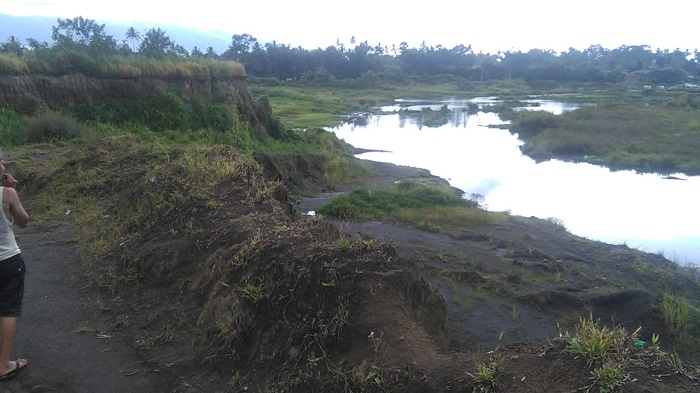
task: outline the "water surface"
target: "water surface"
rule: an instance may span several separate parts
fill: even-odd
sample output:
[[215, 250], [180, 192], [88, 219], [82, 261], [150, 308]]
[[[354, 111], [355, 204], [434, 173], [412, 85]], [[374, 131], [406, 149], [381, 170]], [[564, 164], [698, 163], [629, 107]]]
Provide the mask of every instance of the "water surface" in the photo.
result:
[[[337, 136], [356, 147], [389, 151], [360, 154], [359, 158], [424, 168], [445, 179], [468, 195], [479, 194], [488, 210], [510, 212], [517, 215], [559, 219], [573, 234], [616, 244], [622, 243], [650, 252], [659, 252], [680, 263], [700, 263], [700, 213], [697, 206], [700, 199], [700, 176], [673, 175], [684, 180], [671, 180], [657, 174], [640, 174], [633, 171], [613, 171], [601, 166], [552, 160], [539, 163], [522, 154], [519, 148], [522, 142], [507, 130], [487, 127], [503, 124], [496, 114], [483, 112], [473, 113], [474, 104], [480, 106], [497, 104], [493, 98], [428, 103], [424, 101], [399, 101], [397, 105], [380, 108], [386, 111], [405, 109], [416, 111], [369, 116], [362, 125], [346, 124], [333, 129]], [[539, 106], [520, 109], [549, 111], [556, 114], [576, 109], [578, 105], [551, 101], [539, 101]], [[438, 112], [443, 106], [444, 125], [427, 126], [420, 112], [424, 107]]]

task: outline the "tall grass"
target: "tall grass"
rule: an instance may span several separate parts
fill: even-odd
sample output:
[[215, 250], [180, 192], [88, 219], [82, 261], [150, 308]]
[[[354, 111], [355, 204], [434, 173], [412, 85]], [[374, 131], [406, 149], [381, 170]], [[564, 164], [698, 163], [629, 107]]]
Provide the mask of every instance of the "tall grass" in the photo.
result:
[[246, 74], [244, 66], [237, 62], [206, 59], [159, 60], [137, 56], [115, 56], [95, 57], [79, 51], [50, 48], [32, 52], [23, 57], [7, 54], [0, 54], [0, 75], [46, 74], [51, 75], [60, 75], [78, 73], [88, 76], [104, 78], [161, 78], [165, 79], [182, 78], [212, 78], [216, 79], [245, 78]]
[[523, 149], [525, 153], [538, 159], [544, 159], [552, 157], [581, 160], [610, 166], [616, 169], [634, 169], [646, 172], [659, 172], [663, 173], [684, 172], [690, 174], [700, 173], [700, 156], [696, 155], [700, 148], [700, 123], [695, 112], [686, 107], [679, 107], [675, 105], [660, 105], [648, 107], [626, 104], [617, 104], [594, 107], [583, 107], [575, 111], [557, 116], [549, 113], [524, 111], [517, 116], [511, 130], [518, 133], [525, 142]]
[[16, 75], [25, 74], [29, 72], [27, 64], [23, 59], [11, 54], [0, 53], [0, 75]]
[[20, 115], [11, 109], [4, 108], [0, 108], [0, 140], [3, 146], [14, 146], [22, 144], [26, 142], [26, 136], [25, 132], [27, 120], [25, 116]]
[[28, 120], [25, 135], [27, 143], [37, 143], [63, 141], [81, 138], [85, 135], [87, 131], [86, 127], [72, 117], [50, 111], [45, 111]]
[[664, 320], [667, 327], [677, 338], [684, 338], [689, 331], [690, 323], [690, 313], [691, 309], [688, 298], [681, 296], [677, 296], [670, 292], [665, 292], [662, 298], [661, 309]]

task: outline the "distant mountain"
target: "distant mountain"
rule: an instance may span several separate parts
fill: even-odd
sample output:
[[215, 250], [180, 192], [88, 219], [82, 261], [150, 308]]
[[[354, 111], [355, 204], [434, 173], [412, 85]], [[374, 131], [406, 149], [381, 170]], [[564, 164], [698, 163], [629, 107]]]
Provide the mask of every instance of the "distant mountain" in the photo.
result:
[[[113, 36], [118, 43], [125, 39], [126, 30], [130, 27], [136, 28], [142, 35], [151, 28], [160, 28], [165, 31], [172, 41], [190, 51], [196, 46], [204, 52], [209, 45], [219, 54], [225, 51], [231, 42], [232, 34], [242, 34], [246, 32], [235, 32], [229, 33], [218, 31], [189, 28], [167, 25], [146, 24], [138, 22], [133, 23], [95, 20], [98, 24], [104, 24], [106, 33]], [[41, 42], [53, 43], [51, 37], [52, 27], [57, 26], [57, 17], [25, 16], [12, 16], [0, 13], [0, 42], [6, 42], [10, 36], [14, 36], [26, 45], [26, 38], [33, 38]]]

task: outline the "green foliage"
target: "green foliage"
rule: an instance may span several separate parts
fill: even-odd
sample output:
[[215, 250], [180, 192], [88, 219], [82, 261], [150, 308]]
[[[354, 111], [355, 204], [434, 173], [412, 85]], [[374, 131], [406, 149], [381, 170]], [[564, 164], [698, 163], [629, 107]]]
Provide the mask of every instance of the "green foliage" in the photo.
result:
[[125, 125], [133, 123], [144, 124], [152, 130], [157, 132], [174, 131], [197, 133], [201, 130], [209, 129], [213, 131], [211, 138], [221, 141], [221, 137], [227, 133], [235, 131], [240, 122], [235, 111], [235, 107], [221, 103], [206, 103], [199, 99], [195, 99], [191, 104], [184, 101], [179, 95], [171, 91], [162, 96], [152, 94], [134, 102], [129, 106], [97, 104], [91, 99], [73, 108], [73, 114], [82, 121], [103, 122]]
[[668, 329], [678, 338], [684, 338], [688, 332], [690, 323], [690, 315], [691, 307], [687, 298], [683, 296], [677, 296], [668, 291], [663, 294], [661, 308], [665, 323]]
[[649, 82], [655, 84], [664, 84], [668, 85], [684, 83], [688, 78], [688, 74], [684, 70], [676, 68], [667, 67], [661, 68], [653, 69], [649, 71], [647, 77]]
[[497, 374], [500, 367], [500, 359], [494, 358], [486, 362], [476, 362], [476, 373], [467, 372], [466, 374], [470, 376], [475, 384], [480, 387], [480, 391], [488, 392], [497, 390]]
[[244, 66], [240, 63], [232, 61], [218, 61], [210, 59], [180, 59], [164, 58], [160, 59], [143, 57], [125, 56], [102, 56], [96, 57], [89, 52], [84, 51], [71, 47], [62, 47], [57, 46], [33, 51], [21, 57], [11, 54], [0, 53], [0, 75], [44, 74], [49, 75], [62, 75], [78, 73], [88, 76], [102, 78], [160, 78], [164, 79], [183, 78], [199, 78], [232, 79], [244, 78], [246, 74]]
[[163, 97], [152, 95], [146, 96], [139, 104], [136, 108], [138, 119], [145, 124], [156, 131], [171, 130], [185, 130], [189, 128], [192, 115], [191, 109], [178, 95], [173, 92], [169, 92]]
[[448, 186], [435, 184], [425, 184], [412, 180], [408, 180], [392, 185], [385, 189], [378, 190], [358, 189], [348, 194], [337, 197], [329, 203], [321, 207], [316, 211], [321, 215], [351, 220], [384, 220], [405, 222], [421, 228], [449, 230], [455, 228], [463, 228], [481, 224], [496, 222], [505, 219], [505, 215], [498, 213], [493, 213], [482, 210], [474, 202], [464, 199], [453, 189]]
[[13, 54], [0, 53], [0, 75], [19, 75], [28, 73], [28, 68], [26, 63], [24, 59], [17, 56]]
[[26, 140], [25, 130], [27, 126], [27, 121], [26, 117], [22, 116], [10, 109], [6, 108], [0, 108], [0, 140], [3, 146], [14, 146], [23, 144]]
[[373, 191], [365, 189], [358, 189], [346, 195], [337, 198], [318, 210], [320, 214], [346, 219], [373, 219], [403, 208], [422, 208], [440, 206], [456, 206], [473, 207], [474, 203], [463, 199], [453, 190], [442, 187], [432, 187], [413, 181], [405, 181], [393, 185], [384, 190]]
[[85, 19], [81, 16], [71, 19], [57, 19], [58, 25], [52, 28], [52, 38], [55, 42], [54, 48], [67, 49], [71, 51], [75, 50], [92, 55], [108, 55], [116, 52], [116, 42], [113, 37], [105, 33], [105, 25], [96, 23], [93, 19]]
[[684, 108], [657, 105], [649, 107], [619, 103], [614, 105], [600, 105], [596, 107], [583, 107], [577, 110], [560, 115], [526, 111], [520, 112], [514, 122], [513, 132], [518, 132], [525, 142], [521, 149], [526, 154], [540, 160], [548, 159], [553, 157], [583, 161], [604, 165], [617, 169], [633, 169], [644, 172], [674, 173], [679, 172], [690, 174], [700, 173], [700, 161], [696, 153], [700, 148], [700, 124], [695, 113]]
[[641, 327], [634, 332], [628, 333], [623, 327], [619, 326], [611, 329], [606, 326], [599, 326], [599, 321], [595, 321], [591, 313], [586, 317], [580, 317], [574, 336], [569, 339], [568, 348], [568, 352], [583, 354], [593, 360], [597, 360], [619, 356], [623, 356], [628, 352], [630, 347], [638, 340]]
[[96, 75], [98, 68], [98, 60], [88, 53], [71, 49], [52, 48], [33, 52], [25, 57], [28, 73], [52, 75], [62, 75], [78, 73], [85, 75]]
[[607, 393], [612, 392], [624, 385], [624, 381], [626, 377], [622, 369], [622, 366], [618, 363], [609, 363], [593, 369], [592, 373], [594, 378], [598, 384], [600, 393]]
[[545, 111], [531, 111], [527, 110], [519, 112], [515, 120], [512, 124], [511, 131], [519, 134], [521, 138], [534, 136], [548, 129], [555, 129], [561, 127], [561, 117]]
[[27, 121], [25, 139], [26, 143], [35, 143], [65, 141], [80, 138], [84, 136], [87, 132], [87, 128], [72, 117], [56, 112], [47, 111], [41, 113]]

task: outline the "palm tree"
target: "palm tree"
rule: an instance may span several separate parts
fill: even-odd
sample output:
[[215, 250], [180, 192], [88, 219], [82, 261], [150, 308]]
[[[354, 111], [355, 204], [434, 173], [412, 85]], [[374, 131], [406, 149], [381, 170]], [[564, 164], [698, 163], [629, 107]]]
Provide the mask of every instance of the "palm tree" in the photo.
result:
[[215, 59], [218, 57], [218, 56], [213, 47], [212, 46], [208, 46], [205, 55], [206, 58]]
[[14, 36], [10, 36], [7, 42], [1, 45], [0, 46], [0, 52], [12, 53], [18, 56], [22, 56], [24, 49], [20, 41]]
[[131, 40], [132, 45], [132, 49], [135, 53], [136, 52], [135, 47], [135, 41], [141, 41], [141, 36], [140, 32], [133, 27], [129, 27], [125, 35], [125, 38]]

